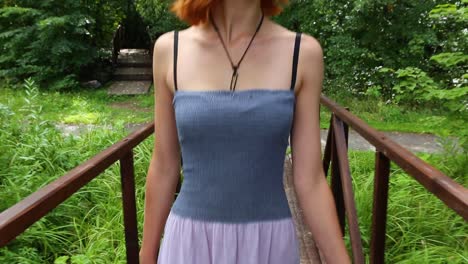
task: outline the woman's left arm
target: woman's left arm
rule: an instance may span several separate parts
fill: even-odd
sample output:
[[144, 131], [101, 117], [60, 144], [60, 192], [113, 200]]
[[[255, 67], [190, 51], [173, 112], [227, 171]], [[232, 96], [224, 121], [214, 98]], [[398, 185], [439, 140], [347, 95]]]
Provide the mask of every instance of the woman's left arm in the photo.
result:
[[320, 43], [314, 38], [303, 33], [299, 56], [298, 73], [299, 87], [296, 98], [296, 105], [292, 135], [293, 179], [299, 205], [303, 211], [304, 219], [311, 231], [315, 241], [324, 257], [327, 264], [340, 263], [351, 263], [348, 253], [341, 235], [333, 197], [325, 177], [321, 157], [321, 146], [319, 116], [319, 110], [320, 98], [324, 76], [323, 52]]

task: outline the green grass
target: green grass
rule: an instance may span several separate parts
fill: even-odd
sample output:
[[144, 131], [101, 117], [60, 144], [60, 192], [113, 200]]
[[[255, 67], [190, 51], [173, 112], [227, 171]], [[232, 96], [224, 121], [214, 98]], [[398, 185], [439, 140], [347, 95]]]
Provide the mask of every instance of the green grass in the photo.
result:
[[[385, 258], [387, 263], [465, 263], [468, 259], [468, 226], [464, 220], [428, 191], [413, 178], [392, 162], [391, 164], [388, 209]], [[374, 175], [374, 152], [349, 151], [349, 157], [358, 216], [363, 245], [368, 262], [371, 234], [372, 206]], [[467, 187], [468, 177], [466, 171], [455, 174], [449, 174], [458, 170], [447, 170], [440, 166], [436, 166], [459, 183]], [[445, 159], [444, 154], [419, 154], [418, 156], [429, 163], [439, 165], [439, 162]], [[466, 167], [467, 156], [452, 156], [451, 165]], [[346, 228], [346, 236], [348, 248], [350, 248], [348, 230]]]
[[[466, 123], [468, 123], [468, 112], [457, 114], [450, 113], [436, 105], [428, 107], [421, 106], [419, 107], [403, 105], [387, 104], [379, 99], [371, 98], [359, 99], [352, 95], [345, 93], [337, 93], [329, 95], [325, 95], [343, 107], [348, 107], [349, 111], [377, 130], [384, 131], [393, 131], [417, 133], [430, 133], [441, 136], [453, 135], [454, 136], [460, 136], [459, 131], [466, 130]], [[323, 127], [328, 127], [328, 120], [324, 120], [326, 124], [323, 124]]]
[[[49, 120], [57, 123], [74, 124], [112, 124], [116, 122], [135, 123], [147, 122], [153, 120], [153, 109], [154, 97], [151, 89], [147, 95], [124, 96], [113, 96], [107, 94], [107, 85], [97, 89], [84, 89], [77, 91], [54, 92], [50, 91], [41, 91], [38, 97], [42, 107], [41, 115], [45, 120]], [[27, 96], [21, 86], [17, 89], [4, 87], [0, 89], [0, 104], [8, 105], [13, 110], [17, 110], [24, 105], [24, 100]], [[131, 105], [131, 109], [113, 107], [112, 105], [118, 103]]]

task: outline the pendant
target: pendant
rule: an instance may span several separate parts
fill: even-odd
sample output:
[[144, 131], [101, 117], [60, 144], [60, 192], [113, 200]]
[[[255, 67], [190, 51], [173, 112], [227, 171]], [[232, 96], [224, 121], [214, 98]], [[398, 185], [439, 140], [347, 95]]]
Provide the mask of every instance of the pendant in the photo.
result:
[[230, 90], [233, 91], [234, 91], [235, 88], [237, 83], [238, 75], [237, 67], [234, 67], [233, 70], [233, 72], [230, 85]]

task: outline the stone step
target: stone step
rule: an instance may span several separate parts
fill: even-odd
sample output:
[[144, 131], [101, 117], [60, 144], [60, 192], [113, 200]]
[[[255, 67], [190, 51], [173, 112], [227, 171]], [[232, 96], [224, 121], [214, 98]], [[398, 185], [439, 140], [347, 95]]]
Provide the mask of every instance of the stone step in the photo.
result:
[[118, 81], [150, 81], [153, 79], [152, 76], [148, 75], [115, 75], [113, 78], [113, 80]]
[[119, 67], [114, 71], [113, 78], [115, 80], [152, 80], [152, 68], [144, 67]]
[[145, 49], [121, 49], [119, 52], [119, 57], [130, 57], [137, 58], [146, 57], [150, 56], [149, 50]]
[[123, 59], [118, 59], [117, 62], [118, 67], [145, 67], [150, 68], [152, 67], [152, 63], [151, 60], [142, 61], [138, 61]]
[[108, 94], [113, 95], [128, 95], [143, 94], [147, 94], [151, 85], [152, 81], [146, 81], [142, 80], [144, 81], [113, 81], [113, 82], [108, 89]]
[[152, 67], [152, 62], [151, 57], [148, 50], [140, 49], [121, 49], [118, 56], [117, 60], [117, 64], [120, 66], [143, 67]]

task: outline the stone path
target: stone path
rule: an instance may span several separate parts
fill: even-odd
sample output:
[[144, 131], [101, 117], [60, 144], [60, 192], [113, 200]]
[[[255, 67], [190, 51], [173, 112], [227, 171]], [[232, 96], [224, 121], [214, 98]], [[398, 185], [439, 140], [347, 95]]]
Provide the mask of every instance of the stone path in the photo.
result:
[[[444, 140], [439, 137], [432, 134], [402, 133], [404, 132], [390, 132], [384, 131], [383, 133], [388, 137], [413, 153], [418, 152], [433, 153], [437, 153], [442, 152], [443, 149], [440, 140]], [[349, 149], [358, 150], [370, 150], [375, 151], [375, 147], [369, 143], [362, 137], [352, 129], [349, 129], [349, 133], [348, 144]], [[322, 148], [324, 148], [326, 141], [328, 130], [322, 129], [321, 132], [321, 140]], [[453, 138], [450, 139], [454, 140]]]
[[151, 57], [148, 50], [140, 49], [121, 49], [117, 61], [117, 67], [114, 72], [112, 83], [108, 90], [108, 94], [117, 95], [147, 94], [152, 82], [152, 64]]
[[113, 81], [113, 82], [109, 88], [108, 93], [108, 94], [117, 95], [128, 95], [143, 94], [147, 94], [151, 85], [151, 81], [127, 81], [123, 80], [125, 81]]
[[[387, 136], [405, 148], [414, 153], [418, 152], [433, 153], [440, 153], [443, 149], [439, 137], [431, 134], [404, 133], [400, 132], [382, 132]], [[112, 129], [112, 126], [84, 125], [79, 125], [57, 124], [56, 127], [63, 132], [64, 135], [79, 135], [83, 133], [89, 132], [95, 129]], [[349, 149], [354, 150], [371, 151], [375, 151], [375, 147], [370, 144], [358, 134], [351, 129], [349, 131], [349, 142], [348, 140]], [[125, 125], [125, 129], [130, 133], [147, 124], [145, 123], [129, 123]], [[328, 130], [322, 128], [321, 133], [321, 142], [322, 152], [325, 146]], [[457, 144], [457, 140], [453, 138], [450, 139], [453, 140], [453, 144]], [[457, 145], [456, 148], [461, 149]]]

